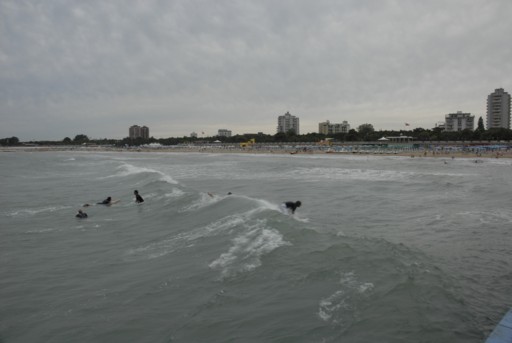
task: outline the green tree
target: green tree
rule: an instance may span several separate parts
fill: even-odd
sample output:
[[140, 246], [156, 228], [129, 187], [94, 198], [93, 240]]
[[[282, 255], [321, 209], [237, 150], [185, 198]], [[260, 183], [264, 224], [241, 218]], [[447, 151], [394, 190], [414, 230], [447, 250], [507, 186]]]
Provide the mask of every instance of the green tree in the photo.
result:
[[489, 133], [490, 139], [495, 140], [506, 140], [508, 141], [512, 139], [512, 130], [505, 128], [494, 128], [487, 131]]
[[359, 138], [365, 140], [365, 141], [369, 140], [370, 136], [375, 132], [373, 125], [371, 124], [365, 123], [367, 124], [361, 124], [358, 128]]
[[468, 140], [472, 140], [474, 136], [473, 131], [469, 129], [465, 129], [460, 132], [460, 136], [458, 137], [464, 141]]
[[484, 123], [482, 117], [479, 117], [478, 121], [477, 130], [481, 132], [485, 131]]
[[72, 141], [69, 137], [65, 137], [62, 142], [65, 144], [71, 144], [72, 142]]
[[79, 135], [76, 135], [73, 141], [76, 144], [81, 144], [89, 142], [89, 139], [87, 135], [81, 134], [77, 134]]
[[359, 136], [358, 132], [354, 129], [350, 129], [346, 137], [346, 140], [349, 141], [357, 141], [359, 140]]
[[338, 141], [342, 142], [347, 140], [347, 137], [348, 133], [337, 133], [333, 135], [333, 138]]
[[293, 129], [289, 129], [286, 133], [286, 135], [289, 140], [292, 139], [292, 140], [296, 138], [297, 134], [295, 130]]
[[282, 132], [279, 132], [275, 134], [274, 137], [275, 142], [285, 142], [287, 141], [287, 137], [286, 133]]
[[417, 138], [415, 139], [422, 141], [429, 141], [431, 138], [431, 134], [426, 130], [425, 130], [418, 132], [416, 135]]
[[17, 145], [19, 144], [19, 140], [17, 137], [13, 136], [14, 137], [8, 138], [0, 139], [0, 145], [5, 146], [10, 146]]

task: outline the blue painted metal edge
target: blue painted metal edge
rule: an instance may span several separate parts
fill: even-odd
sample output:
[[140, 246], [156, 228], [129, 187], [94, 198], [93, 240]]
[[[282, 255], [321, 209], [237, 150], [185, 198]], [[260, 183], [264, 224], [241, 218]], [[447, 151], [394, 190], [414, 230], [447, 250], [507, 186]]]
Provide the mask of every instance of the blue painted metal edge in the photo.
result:
[[505, 315], [492, 332], [485, 342], [486, 343], [512, 343], [512, 308]]

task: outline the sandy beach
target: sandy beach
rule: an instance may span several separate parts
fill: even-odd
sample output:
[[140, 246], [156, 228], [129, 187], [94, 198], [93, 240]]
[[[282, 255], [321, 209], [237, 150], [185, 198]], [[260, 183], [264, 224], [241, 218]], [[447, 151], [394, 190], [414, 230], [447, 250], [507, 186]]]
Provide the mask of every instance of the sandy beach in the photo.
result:
[[302, 155], [320, 154], [374, 156], [402, 156], [414, 158], [442, 158], [446, 159], [461, 158], [481, 159], [488, 158], [512, 158], [512, 150], [507, 149], [475, 151], [464, 151], [452, 149], [433, 150], [431, 149], [395, 149], [391, 148], [385, 149], [354, 149], [350, 150], [340, 148], [336, 149], [323, 147], [298, 145], [297, 146], [287, 145], [280, 146], [274, 145], [262, 145], [254, 147], [242, 148], [233, 145], [225, 146], [178, 146], [140, 147], [131, 147], [123, 148], [107, 146], [31, 146], [9, 147], [0, 147], [0, 152], [36, 152], [59, 151], [98, 152], [136, 152], [183, 153], [238, 154], [279, 154]]

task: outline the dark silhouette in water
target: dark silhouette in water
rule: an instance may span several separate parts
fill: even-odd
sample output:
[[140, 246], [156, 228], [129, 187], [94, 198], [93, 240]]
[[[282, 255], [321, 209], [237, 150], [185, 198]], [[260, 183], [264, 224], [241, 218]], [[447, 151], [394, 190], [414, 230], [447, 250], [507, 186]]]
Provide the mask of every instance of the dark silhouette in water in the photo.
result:
[[80, 210], [78, 210], [78, 212], [75, 217], [78, 218], [86, 218], [88, 217], [87, 213], [83, 212], [80, 208]]
[[286, 209], [293, 214], [297, 208], [301, 206], [301, 201], [291, 202], [293, 201], [288, 201], [283, 204]]
[[144, 200], [139, 194], [138, 190], [134, 190], [135, 200], [137, 203], [141, 203], [145, 201]]
[[102, 201], [103, 202], [99, 202], [96, 204], [100, 204], [107, 205], [111, 204], [112, 200], [112, 199], [109, 195], [109, 197]]

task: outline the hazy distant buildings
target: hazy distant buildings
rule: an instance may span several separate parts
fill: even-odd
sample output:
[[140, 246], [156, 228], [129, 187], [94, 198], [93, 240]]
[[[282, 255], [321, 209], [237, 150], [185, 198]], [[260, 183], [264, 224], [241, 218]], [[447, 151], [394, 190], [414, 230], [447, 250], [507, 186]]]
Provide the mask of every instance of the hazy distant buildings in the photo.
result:
[[230, 137], [232, 136], [232, 132], [231, 130], [223, 129], [219, 129], [217, 135], [221, 137]]
[[462, 113], [462, 111], [457, 111], [457, 113], [453, 113], [445, 115], [445, 131], [453, 132], [465, 130], [465, 129], [474, 130], [474, 116], [469, 113]]
[[328, 119], [326, 122], [319, 123], [319, 132], [320, 134], [329, 135], [340, 133], [348, 133], [350, 129], [350, 126], [347, 121], [343, 121], [342, 123], [330, 123]]
[[299, 135], [299, 118], [290, 114], [291, 113], [287, 112], [283, 115], [278, 117], [278, 120], [277, 133], [281, 133], [279, 132], [285, 133], [289, 132], [291, 130], [295, 132], [295, 134]]
[[499, 88], [489, 95], [487, 99], [487, 129], [496, 128], [505, 128], [510, 129], [511, 109], [511, 98], [509, 93], [505, 92], [503, 88]]
[[139, 127], [141, 126], [135, 125], [134, 125], [129, 128], [129, 138], [133, 139], [140, 138], [148, 139], [149, 137], [149, 128], [145, 126]]

